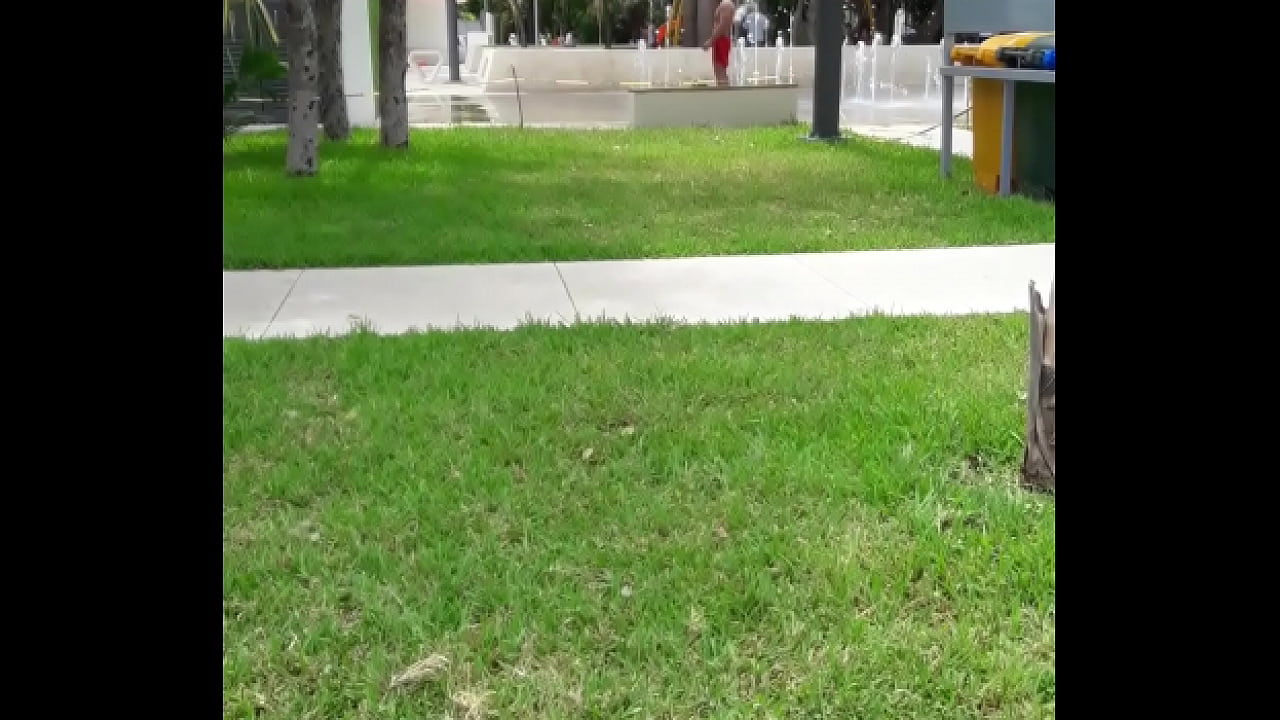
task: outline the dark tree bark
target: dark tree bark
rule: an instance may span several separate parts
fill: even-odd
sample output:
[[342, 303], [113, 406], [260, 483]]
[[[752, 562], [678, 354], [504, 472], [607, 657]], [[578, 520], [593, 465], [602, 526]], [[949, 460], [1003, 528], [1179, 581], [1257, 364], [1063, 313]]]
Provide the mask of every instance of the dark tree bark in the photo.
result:
[[325, 136], [330, 140], [347, 140], [351, 134], [345, 95], [341, 54], [342, 41], [341, 30], [342, 0], [316, 0], [317, 30], [317, 41], [320, 67], [319, 76], [320, 114]]
[[289, 66], [287, 72], [289, 100], [286, 157], [286, 174], [293, 176], [314, 176], [317, 170], [317, 134], [318, 112], [317, 82], [318, 68], [316, 48], [316, 23], [310, 0], [287, 0], [286, 11], [288, 25], [287, 38]]
[[379, 92], [380, 132], [381, 145], [388, 148], [407, 149], [409, 145], [409, 133], [406, 86], [407, 58], [406, 20], [407, 6], [406, 0], [379, 0], [379, 39], [378, 46], [380, 87]]
[[1032, 283], [1030, 290], [1030, 348], [1028, 368], [1027, 415], [1022, 473], [1023, 484], [1031, 488], [1056, 493], [1056, 280], [1051, 286], [1049, 305], [1047, 309], [1043, 306], [1041, 296]]

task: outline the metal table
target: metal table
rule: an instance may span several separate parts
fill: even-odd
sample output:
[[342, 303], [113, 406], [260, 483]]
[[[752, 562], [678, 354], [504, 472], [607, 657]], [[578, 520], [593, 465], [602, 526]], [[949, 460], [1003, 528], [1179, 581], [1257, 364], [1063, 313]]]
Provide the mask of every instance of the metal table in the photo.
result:
[[1013, 128], [1015, 89], [1017, 82], [1056, 83], [1056, 71], [1050, 70], [996, 68], [978, 66], [943, 66], [939, 71], [942, 78], [942, 101], [943, 105], [940, 141], [940, 170], [943, 178], [950, 178], [951, 172], [953, 121], [953, 105], [955, 78], [960, 77], [1001, 80], [1003, 89], [1003, 101], [1001, 127], [999, 196], [1008, 196], [1011, 191], [1012, 162], [1013, 154]]

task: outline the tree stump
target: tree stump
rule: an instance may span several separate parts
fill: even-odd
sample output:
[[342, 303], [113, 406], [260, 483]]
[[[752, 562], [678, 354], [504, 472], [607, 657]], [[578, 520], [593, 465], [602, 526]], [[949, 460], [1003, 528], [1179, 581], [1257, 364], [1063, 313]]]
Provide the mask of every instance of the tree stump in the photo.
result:
[[1044, 307], [1040, 293], [1032, 282], [1030, 286], [1030, 348], [1028, 368], [1027, 413], [1024, 455], [1022, 469], [1022, 483], [1029, 488], [1056, 494], [1056, 346], [1055, 280], [1052, 284], [1048, 309]]

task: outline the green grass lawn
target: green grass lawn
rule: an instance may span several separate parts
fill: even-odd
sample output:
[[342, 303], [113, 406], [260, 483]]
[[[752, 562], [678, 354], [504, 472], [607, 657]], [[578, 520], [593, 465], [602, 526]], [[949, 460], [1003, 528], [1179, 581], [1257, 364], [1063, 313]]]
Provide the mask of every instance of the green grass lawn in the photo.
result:
[[224, 718], [1048, 718], [1055, 709], [1055, 517], [1052, 502], [1017, 489], [1026, 318], [1009, 316], [694, 327], [590, 326], [288, 341], [224, 341]]
[[972, 185], [969, 161], [957, 157], [955, 180], [939, 179], [936, 152], [857, 137], [838, 147], [798, 141], [799, 126], [752, 130], [570, 131], [465, 128], [414, 132], [408, 154], [398, 155], [380, 149], [372, 132], [358, 132], [349, 144], [322, 143], [320, 176], [305, 180], [284, 177], [284, 133], [252, 134], [231, 138], [224, 151], [224, 268], [315, 267], [659, 257], [888, 248], [910, 248], [1051, 242], [1055, 236], [1055, 207], [1018, 197], [1002, 199], [984, 195]]

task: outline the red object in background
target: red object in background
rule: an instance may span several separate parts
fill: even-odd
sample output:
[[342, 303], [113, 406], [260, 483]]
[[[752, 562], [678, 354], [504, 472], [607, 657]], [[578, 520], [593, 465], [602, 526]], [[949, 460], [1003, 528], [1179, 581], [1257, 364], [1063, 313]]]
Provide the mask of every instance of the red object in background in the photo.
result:
[[655, 34], [655, 44], [660, 46], [663, 42], [666, 34], [667, 23], [663, 23], [663, 24], [659, 26]]
[[715, 38], [713, 42], [712, 52], [713, 58], [713, 65], [724, 68], [728, 67], [731, 43], [729, 38], [725, 36]]

